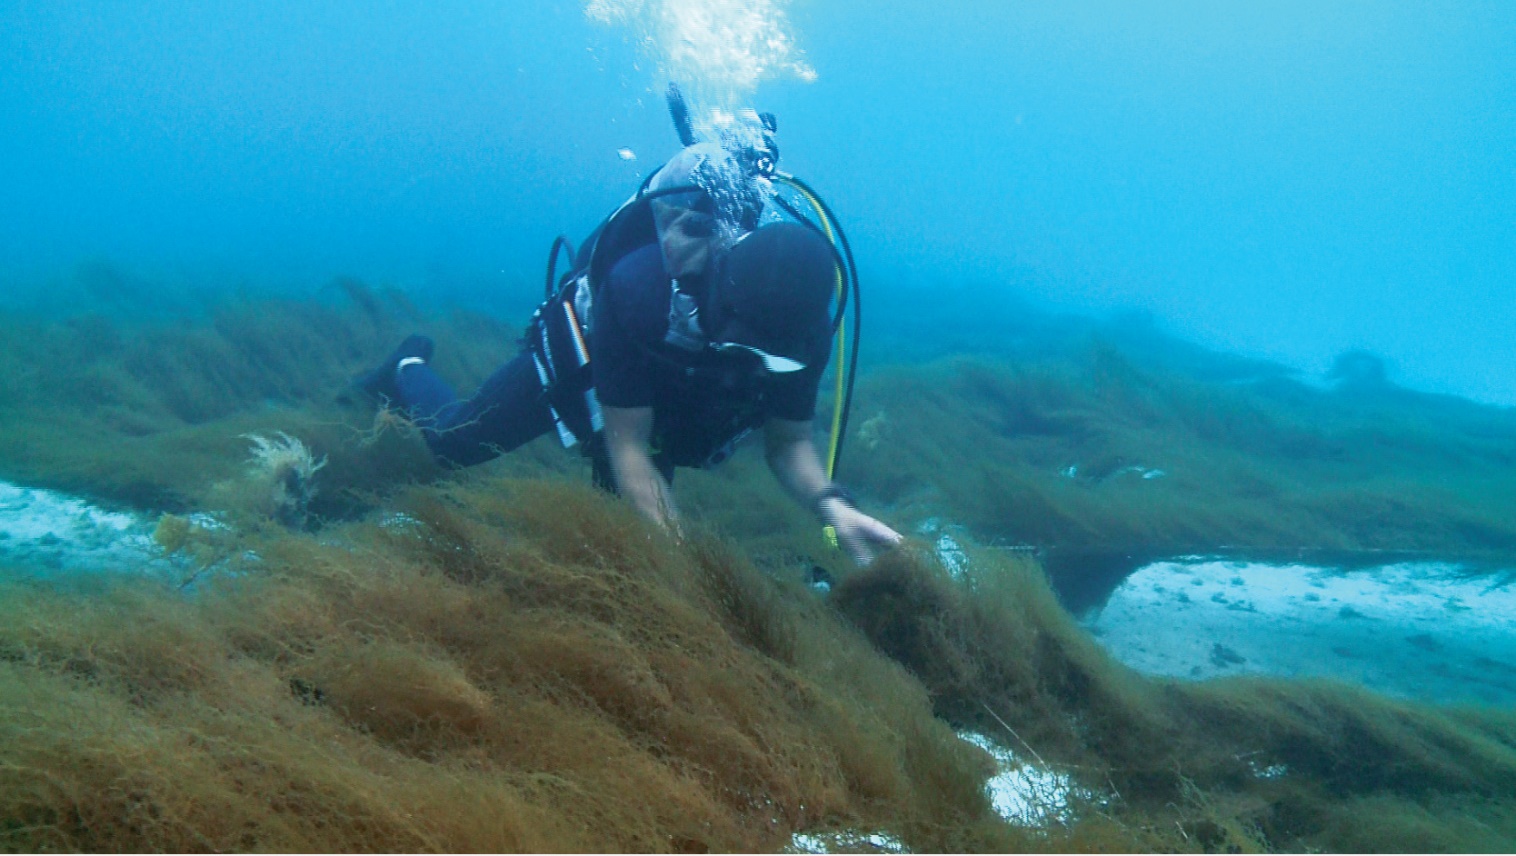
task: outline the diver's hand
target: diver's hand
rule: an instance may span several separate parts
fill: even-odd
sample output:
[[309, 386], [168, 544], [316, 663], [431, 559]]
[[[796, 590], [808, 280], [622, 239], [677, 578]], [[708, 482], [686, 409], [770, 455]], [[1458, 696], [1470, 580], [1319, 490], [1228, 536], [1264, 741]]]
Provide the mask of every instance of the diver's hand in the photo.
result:
[[887, 525], [860, 511], [840, 498], [831, 497], [823, 501], [820, 508], [822, 519], [835, 530], [839, 546], [860, 566], [866, 566], [880, 553], [900, 542], [903, 536]]
[[629, 500], [644, 517], [660, 525], [677, 538], [683, 537], [672, 489], [653, 461], [648, 448], [654, 424], [653, 408], [649, 407], [635, 408], [620, 408], [607, 406], [603, 408], [605, 447], [617, 489], [622, 497]]

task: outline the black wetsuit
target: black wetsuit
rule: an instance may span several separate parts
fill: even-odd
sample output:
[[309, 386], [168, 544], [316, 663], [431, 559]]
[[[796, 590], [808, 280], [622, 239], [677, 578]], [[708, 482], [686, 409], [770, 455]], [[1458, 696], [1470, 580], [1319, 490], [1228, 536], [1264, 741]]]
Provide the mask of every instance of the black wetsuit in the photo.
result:
[[[812, 418], [824, 361], [793, 373], [766, 375], [747, 354], [690, 353], [665, 344], [671, 283], [656, 245], [646, 245], [627, 254], [614, 265], [600, 290], [589, 339], [593, 383], [602, 405], [621, 408], [652, 407], [654, 411], [653, 453], [655, 462], [667, 478], [676, 466], [709, 466], [724, 460], [735, 440], [770, 417], [800, 421]], [[425, 364], [406, 367], [398, 376], [399, 396], [435, 456], [447, 464], [464, 467], [489, 460], [553, 430], [554, 423], [530, 352], [524, 352], [498, 369], [469, 400], [459, 400], [451, 386]], [[605, 459], [594, 438], [581, 437], [595, 458], [597, 482], [610, 486]]]

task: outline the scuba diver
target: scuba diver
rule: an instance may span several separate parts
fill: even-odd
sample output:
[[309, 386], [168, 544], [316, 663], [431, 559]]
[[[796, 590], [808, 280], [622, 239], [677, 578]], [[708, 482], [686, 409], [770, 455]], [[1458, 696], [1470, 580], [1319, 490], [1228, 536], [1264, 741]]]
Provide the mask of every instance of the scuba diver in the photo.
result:
[[[554, 430], [565, 446], [579, 445], [591, 461], [596, 484], [629, 500], [645, 516], [679, 535], [679, 515], [671, 489], [674, 467], [711, 467], [726, 459], [744, 436], [761, 429], [768, 465], [788, 494], [816, 514], [839, 547], [861, 565], [901, 539], [900, 533], [858, 509], [849, 493], [832, 479], [846, 418], [836, 419], [826, 464], [812, 433], [819, 386], [835, 337], [839, 358], [849, 275], [857, 304], [851, 253], [839, 251], [830, 236], [840, 233], [824, 204], [799, 180], [778, 172], [773, 116], [762, 116], [762, 131], [743, 141], [728, 133], [722, 143], [697, 141], [678, 87], [670, 85], [669, 104], [684, 147], [590, 236], [577, 256], [563, 237], [554, 243], [548, 264], [547, 299], [533, 317], [522, 352], [491, 375], [470, 398], [461, 400], [429, 364], [435, 346], [424, 335], [409, 336], [381, 365], [358, 378], [358, 385], [379, 400], [394, 403], [418, 426], [433, 456], [450, 467], [479, 464]], [[789, 180], [812, 202], [820, 227], [774, 193], [770, 180]], [[555, 268], [561, 249], [575, 262], [557, 281]], [[789, 220], [762, 216], [771, 200], [791, 215]], [[838, 395], [839, 416], [851, 397], [851, 374], [844, 395]]]

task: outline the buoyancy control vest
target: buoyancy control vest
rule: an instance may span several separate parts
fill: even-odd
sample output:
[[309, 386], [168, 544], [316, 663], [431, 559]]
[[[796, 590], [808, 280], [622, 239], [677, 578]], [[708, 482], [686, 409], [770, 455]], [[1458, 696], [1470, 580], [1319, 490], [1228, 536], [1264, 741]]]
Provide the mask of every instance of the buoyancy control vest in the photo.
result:
[[[591, 339], [600, 325], [620, 324], [610, 300], [602, 297], [616, 263], [639, 249], [657, 244], [646, 195], [632, 200], [598, 227], [574, 259], [575, 265], [557, 281], [547, 299], [532, 316], [526, 339], [558, 436], [565, 447], [578, 446], [592, 456], [599, 454], [603, 419], [593, 380]], [[671, 285], [670, 329], [678, 330], [678, 338], [702, 337], [692, 345], [657, 346], [631, 337], [663, 371], [671, 397], [692, 409], [682, 420], [655, 413], [654, 439], [660, 457], [670, 465], [708, 467], [726, 460], [744, 436], [761, 423], [764, 405], [763, 384], [743, 361], [713, 359], [698, 324], [698, 304], [703, 292], [697, 289], [684, 290], [676, 283]], [[674, 328], [676, 314], [687, 315], [688, 324]], [[554, 255], [568, 249], [566, 240], [554, 244]], [[677, 433], [669, 430], [670, 423], [681, 426]], [[673, 302], [682, 296], [693, 303]]]
[[[558, 435], [565, 448], [579, 445], [588, 455], [597, 456], [602, 448], [603, 418], [593, 381], [590, 342], [597, 324], [614, 323], [613, 313], [596, 311], [597, 298], [616, 263], [638, 249], [659, 242], [651, 201], [662, 196], [704, 191], [696, 185], [650, 190], [656, 171], [643, 180], [636, 194], [604, 220], [575, 253], [567, 238], [558, 237], [549, 252], [544, 300], [532, 317], [525, 337]], [[772, 146], [773, 118], [767, 114], [762, 117], [769, 148], [745, 160], [775, 184], [790, 189], [815, 212], [814, 222], [777, 193], [772, 200], [784, 214], [824, 235], [838, 259], [837, 308], [833, 323], [837, 364], [837, 391], [825, 464], [829, 478], [834, 478], [847, 425], [858, 353], [857, 327], [861, 307], [856, 268], [847, 239], [831, 210], [805, 182], [777, 170], [777, 147]], [[689, 448], [680, 455], [680, 465], [711, 466], [725, 459], [762, 416], [757, 400], [750, 412], [738, 414], [710, 434], [704, 456]], [[679, 281], [671, 279], [670, 342], [682, 335], [694, 345], [682, 346], [692, 354], [708, 343], [698, 324], [699, 294], [681, 289]], [[670, 111], [686, 147], [694, 141], [683, 99], [671, 83], [669, 95]], [[685, 375], [693, 384], [726, 383], [721, 377], [700, 375], [701, 368], [692, 361]], [[852, 343], [847, 342], [845, 316], [850, 306], [854, 315]], [[558, 277], [557, 262], [564, 253], [571, 261], [570, 269]], [[678, 360], [677, 348], [654, 355], [659, 360]]]

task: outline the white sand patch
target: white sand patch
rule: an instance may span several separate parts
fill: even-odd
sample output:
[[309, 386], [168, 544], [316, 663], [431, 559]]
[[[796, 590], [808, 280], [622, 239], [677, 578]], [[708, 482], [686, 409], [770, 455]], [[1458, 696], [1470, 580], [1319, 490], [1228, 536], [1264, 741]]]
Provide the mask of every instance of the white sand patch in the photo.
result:
[[[1012, 751], [981, 734], [973, 732], [959, 732], [960, 738], [988, 752], [996, 760], [997, 772], [986, 782], [986, 792], [996, 813], [1009, 822], [1023, 827], [1044, 827], [1054, 823], [1067, 824], [1074, 821], [1069, 801], [1078, 789], [1068, 776], [1024, 761]], [[1081, 796], [1090, 796], [1079, 790]]]
[[954, 579], [963, 579], [968, 570], [969, 560], [964, 549], [953, 533], [959, 531], [960, 527], [946, 525], [939, 518], [931, 517], [918, 524], [916, 531], [919, 536], [933, 541], [936, 554], [944, 567]]
[[[965, 731], [957, 733], [959, 738], [987, 752], [995, 760], [996, 772], [985, 784], [985, 792], [995, 812], [1010, 823], [1029, 828], [1045, 828], [1055, 824], [1071, 824], [1074, 820], [1071, 804], [1072, 798], [1094, 799], [1093, 795], [1078, 786], [1066, 775], [1026, 761], [1007, 748], [981, 733]], [[905, 853], [909, 851], [900, 841], [885, 833], [869, 833], [847, 830], [838, 832], [800, 833], [793, 836], [787, 852], [800, 853], [866, 852]]]
[[962, 579], [967, 572], [968, 562], [967, 556], [961, 545], [950, 535], [944, 533], [936, 540], [935, 551], [940, 561], [954, 579]]
[[156, 521], [138, 515], [104, 510], [83, 500], [52, 491], [25, 488], [0, 481], [0, 561], [9, 570], [35, 573], [92, 571], [141, 572], [171, 569], [171, 564], [151, 537]]
[[1508, 704], [1516, 702], [1516, 600], [1511, 574], [1467, 576], [1447, 564], [1409, 563], [1348, 572], [1306, 566], [1196, 560], [1154, 563], [1127, 577], [1100, 611], [1086, 618], [1085, 625], [1123, 662], [1145, 673], [1198, 679], [1245, 673], [1263, 673], [1291, 677], [1329, 677], [1354, 681], [1386, 694], [1434, 700]]
[[890, 835], [881, 833], [862, 833], [854, 831], [819, 833], [798, 833], [793, 836], [790, 845], [784, 852], [815, 854], [872, 852], [902, 854], [910, 852], [902, 842]]

